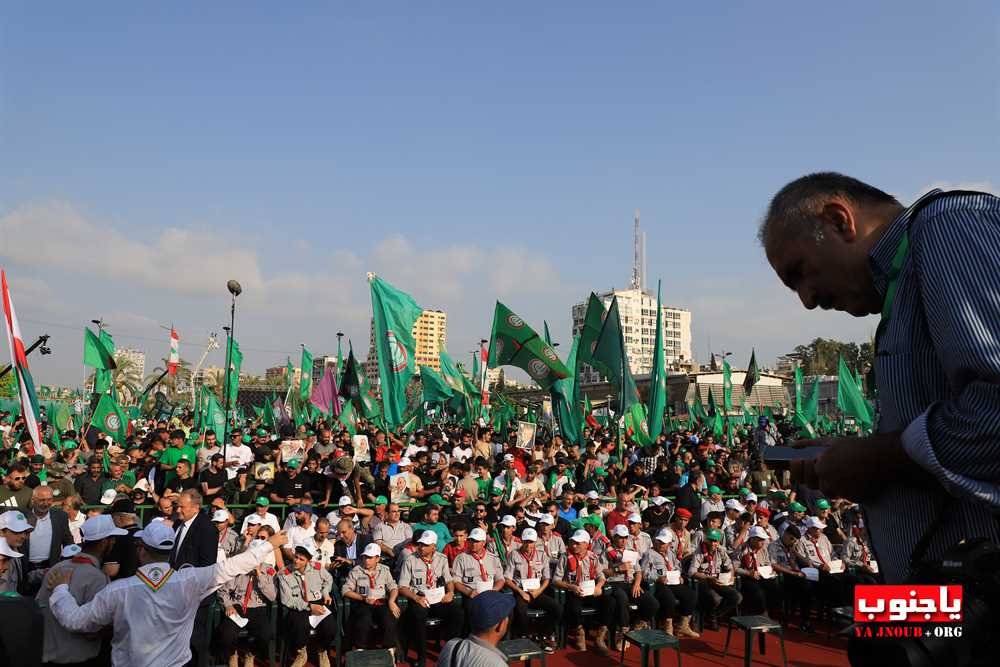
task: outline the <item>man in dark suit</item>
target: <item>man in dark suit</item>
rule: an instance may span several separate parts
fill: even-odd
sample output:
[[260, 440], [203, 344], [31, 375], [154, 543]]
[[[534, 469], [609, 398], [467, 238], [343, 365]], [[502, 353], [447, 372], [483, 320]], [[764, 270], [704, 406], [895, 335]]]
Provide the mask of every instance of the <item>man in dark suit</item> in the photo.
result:
[[60, 561], [62, 548], [74, 542], [69, 526], [68, 515], [63, 511], [53, 507], [53, 490], [47, 486], [37, 486], [32, 490], [31, 511], [27, 513], [26, 518], [33, 528], [22, 551], [26, 555], [24, 566], [26, 589], [30, 592], [37, 591], [41, 581], [41, 575], [47, 568]]
[[[215, 564], [217, 559], [219, 532], [206, 514], [201, 511], [202, 495], [194, 490], [186, 490], [180, 494], [176, 507], [177, 518], [174, 522], [175, 530], [175, 542], [169, 563], [175, 570], [185, 566], [200, 567]], [[208, 665], [209, 652], [208, 637], [204, 630], [208, 625], [208, 612], [212, 597], [210, 594], [199, 606], [191, 638], [191, 647], [193, 655], [191, 664], [202, 666]]]
[[334, 573], [336, 577], [346, 577], [354, 566], [362, 563], [361, 557], [365, 547], [373, 541], [370, 535], [357, 533], [352, 520], [344, 518], [337, 524], [337, 539], [334, 546], [334, 563], [336, 567]]
[[686, 484], [678, 490], [675, 500], [675, 508], [684, 508], [691, 512], [696, 521], [700, 518], [702, 497], [699, 489], [703, 475], [700, 471], [695, 471], [690, 473]]

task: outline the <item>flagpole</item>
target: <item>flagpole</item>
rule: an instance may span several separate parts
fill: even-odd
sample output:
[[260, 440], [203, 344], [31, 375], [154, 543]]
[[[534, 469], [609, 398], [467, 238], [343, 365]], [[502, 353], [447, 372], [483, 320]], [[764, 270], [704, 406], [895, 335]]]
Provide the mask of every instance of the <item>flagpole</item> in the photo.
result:
[[235, 311], [236, 298], [242, 291], [241, 285], [235, 280], [229, 280], [227, 283], [227, 289], [232, 294], [231, 305], [231, 323], [227, 332], [228, 336], [225, 372], [225, 406], [224, 410], [225, 416], [223, 431], [223, 456], [225, 461], [227, 455], [228, 439], [230, 419], [231, 393], [230, 391], [231, 375], [231, 365], [232, 347], [234, 335]]

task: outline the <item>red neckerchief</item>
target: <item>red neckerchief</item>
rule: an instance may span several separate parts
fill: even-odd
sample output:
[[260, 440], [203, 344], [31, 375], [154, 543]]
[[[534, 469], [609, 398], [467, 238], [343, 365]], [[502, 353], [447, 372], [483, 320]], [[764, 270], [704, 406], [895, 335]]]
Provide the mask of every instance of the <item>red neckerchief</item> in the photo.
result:
[[[377, 564], [374, 573], [367, 570], [364, 571], [368, 578], [370, 583], [369, 594], [372, 594], [376, 586], [377, 570]], [[374, 604], [377, 606], [381, 606], [385, 603], [383, 599], [377, 599]]]
[[745, 567], [749, 570], [753, 572], [757, 570], [757, 563], [756, 559], [755, 554], [751, 549], [748, 548], [744, 550], [742, 559]]
[[433, 580], [436, 582], [432, 569], [433, 557], [433, 553], [430, 560], [424, 559], [421, 555], [420, 559], [425, 565], [426, 569], [426, 573], [425, 584], [428, 588], [432, 588], [431, 584]]
[[661, 553], [659, 554], [663, 560], [665, 564], [667, 571], [672, 571], [673, 568], [668, 556], [669, 552], [669, 545], [665, 553]]
[[818, 546], [818, 538], [814, 539], [812, 538], [808, 538], [813, 545], [817, 556], [821, 562], [822, 565], [828, 565], [824, 559]]
[[543, 550], [547, 558], [551, 559], [553, 557], [550, 552], [548, 543], [551, 536], [550, 534], [548, 537], [540, 537], [543, 545]]
[[629, 538], [632, 546], [632, 550], [639, 552], [638, 539], [638, 535], [630, 535]]
[[85, 556], [78, 555], [71, 558], [71, 562], [79, 564], [87, 564], [92, 566], [97, 567], [91, 559]]
[[[242, 601], [242, 614], [245, 618], [247, 611], [249, 602], [251, 598], [254, 584], [254, 580], [251, 574], [248, 578], [248, 583]], [[304, 578], [303, 580], [303, 586], [304, 584]], [[305, 596], [305, 590], [304, 592], [304, 598]]]
[[[575, 556], [571, 555], [568, 558], [568, 563], [570, 572], [575, 574], [574, 580], [577, 584], [581, 583], [580, 578], [580, 574], [578, 568], [578, 560]], [[592, 558], [590, 560], [590, 579], [596, 581], [596, 559]], [[583, 556], [585, 561], [590, 554], [588, 551], [588, 555]]]
[[470, 550], [469, 554], [476, 560], [480, 570], [481, 576], [482, 581], [488, 581], [490, 578], [482, 562], [487, 554], [484, 548], [482, 555], [478, 556]]
[[532, 580], [533, 576], [533, 570], [531, 564], [531, 562], [535, 556], [535, 548], [533, 547], [527, 554], [522, 551], [522, 557], [526, 560], [527, 564], [527, 578]]
[[714, 562], [715, 554], [708, 548], [707, 540], [702, 542], [701, 547], [702, 552], [709, 567], [709, 573], [714, 572]]
[[303, 599], [308, 602], [309, 601], [308, 596], [308, 592], [307, 585], [305, 581], [305, 570], [299, 572], [301, 578], [301, 582]]
[[220, 532], [218, 541], [220, 545], [221, 544], [225, 536], [228, 531], [228, 526], [221, 531]]

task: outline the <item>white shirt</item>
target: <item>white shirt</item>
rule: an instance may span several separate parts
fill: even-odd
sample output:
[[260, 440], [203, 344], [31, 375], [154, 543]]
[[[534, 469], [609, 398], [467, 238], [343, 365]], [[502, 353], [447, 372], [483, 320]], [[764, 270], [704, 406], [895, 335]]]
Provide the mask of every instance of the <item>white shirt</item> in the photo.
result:
[[50, 554], [52, 535], [51, 515], [47, 511], [43, 517], [36, 516], [36, 524], [29, 537], [29, 547], [28, 560], [33, 563], [41, 562], [47, 560]]
[[457, 445], [452, 451], [452, 455], [454, 459], [458, 461], [463, 463], [472, 457], [473, 451], [471, 446], [467, 448], [463, 448]]
[[69, 527], [75, 543], [79, 544], [82, 542], [82, 538], [80, 530], [87, 517], [84, 512], [78, 511], [75, 518], [70, 518], [68, 522], [69, 523]]
[[[254, 456], [251, 449], [246, 445], [241, 444], [237, 445], [231, 445], [226, 448], [225, 460], [227, 476], [230, 480], [236, 477], [238, 467], [245, 466], [249, 467], [254, 461]], [[238, 463], [237, 467], [230, 467], [227, 465], [233, 462]]]
[[[262, 518], [263, 520], [262, 525], [270, 526], [274, 531], [276, 533], [280, 532], [281, 528], [278, 518], [274, 514], [267, 512]], [[241, 533], [245, 533], [247, 529], [247, 523], [248, 516], [243, 521], [241, 528]]]
[[187, 567], [175, 572], [164, 561], [140, 566], [139, 572], [154, 584], [146, 584], [138, 575], [113, 582], [88, 603], [80, 607], [65, 584], [57, 586], [51, 595], [49, 606], [56, 619], [63, 627], [75, 632], [96, 632], [109, 624], [113, 624], [112, 663], [115, 667], [172, 667], [186, 664], [191, 658], [189, 643], [198, 606], [204, 598], [229, 581], [256, 568], [273, 549], [267, 542], [214, 565], [203, 567]]
[[315, 535], [315, 526], [311, 524], [307, 527], [296, 525], [290, 528], [286, 531], [288, 538], [288, 547], [292, 549], [295, 545], [304, 544]]
[[222, 451], [218, 444], [214, 447], [210, 448], [202, 448], [198, 453], [198, 463], [197, 470], [200, 472], [208, 468], [212, 457], [216, 454], [221, 454]]
[[177, 553], [184, 541], [192, 523], [197, 518], [197, 514], [191, 519], [183, 522], [176, 533], [177, 537], [173, 552]]

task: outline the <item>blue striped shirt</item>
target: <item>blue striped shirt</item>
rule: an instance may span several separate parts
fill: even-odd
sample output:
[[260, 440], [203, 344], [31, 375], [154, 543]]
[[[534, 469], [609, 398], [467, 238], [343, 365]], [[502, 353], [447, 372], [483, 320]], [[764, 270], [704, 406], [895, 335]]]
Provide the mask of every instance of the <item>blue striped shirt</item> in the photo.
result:
[[875, 286], [884, 297], [890, 265], [904, 231], [909, 230], [909, 253], [900, 273], [890, 321], [881, 339], [875, 361], [880, 417], [878, 432], [902, 432], [902, 445], [908, 456], [942, 482], [943, 491], [909, 488], [894, 482], [888, 470], [884, 493], [864, 507], [878, 563], [887, 583], [901, 582], [909, 573], [909, 555], [949, 495], [957, 499], [947, 508], [948, 516], [935, 533], [925, 558], [940, 558], [944, 551], [966, 537], [1000, 538], [993, 512], [1000, 512], [1000, 198], [987, 194], [956, 193], [937, 198], [913, 216], [913, 210], [938, 191], [934, 190], [905, 211], [887, 229], [869, 254]]

